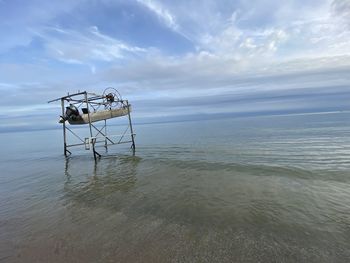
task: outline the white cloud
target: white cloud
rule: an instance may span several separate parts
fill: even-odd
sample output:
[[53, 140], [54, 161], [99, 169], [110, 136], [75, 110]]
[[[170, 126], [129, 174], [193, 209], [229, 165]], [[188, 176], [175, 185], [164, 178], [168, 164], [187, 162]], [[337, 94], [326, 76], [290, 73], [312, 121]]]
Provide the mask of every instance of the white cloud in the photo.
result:
[[183, 37], [192, 42], [192, 38], [191, 34], [187, 33], [177, 22], [176, 16], [173, 14], [166, 8], [161, 4], [158, 2], [154, 0], [136, 0], [138, 3], [144, 6], [156, 15], [165, 25], [165, 26], [169, 28]]
[[[251, 58], [255, 60], [261, 60], [272, 59], [275, 55], [277, 59], [293, 59], [303, 57], [315, 57], [319, 56], [349, 54], [348, 42], [350, 37], [344, 25], [344, 17], [349, 21], [350, 0], [344, 0], [332, 0], [313, 1], [307, 2], [303, 1], [281, 2], [273, 0], [266, 0], [257, 2], [237, 1], [211, 1], [207, 0], [198, 5], [198, 2], [189, 0], [176, 2], [170, 1], [163, 1], [161, 6], [157, 2], [145, 0], [143, 4], [155, 5], [154, 12], [162, 16], [160, 10], [164, 10], [173, 19], [169, 21], [176, 21], [176, 27], [179, 31], [193, 42], [199, 52], [205, 51], [226, 59], [231, 57], [236, 58]], [[339, 14], [343, 18], [339, 20]]]
[[72, 1], [68, 0], [56, 1], [51, 1], [37, 0], [26, 3], [17, 3], [14, 1], [10, 4], [2, 2], [3, 7], [0, 11], [0, 31], [3, 36], [0, 42], [0, 53], [5, 52], [13, 48], [20, 46], [26, 46], [30, 44], [35, 35], [30, 28], [34, 28], [41, 27], [48, 24], [57, 17], [73, 11], [78, 6], [87, 0], [78, 0]]
[[165, 22], [166, 26], [176, 31], [178, 28], [175, 18], [168, 10], [163, 7], [157, 2], [153, 0], [137, 0], [137, 2], [143, 5], [156, 14], [161, 20]]
[[109, 62], [130, 56], [143, 54], [146, 50], [142, 48], [134, 46], [131, 46], [117, 39], [108, 36], [101, 33], [95, 25], [86, 30], [82, 31], [67, 30], [67, 29], [48, 27], [37, 33], [43, 40], [46, 49], [49, 55], [54, 58], [67, 63], [83, 64], [95, 61], [102, 61]]
[[274, 53], [284, 41], [286, 41], [288, 37], [287, 33], [283, 29], [273, 28], [268, 30], [258, 31], [245, 31], [238, 28], [234, 25], [230, 25], [217, 35], [205, 36], [201, 41], [202, 49], [209, 50], [215, 54], [227, 58], [243, 59], [247, 60], [267, 57], [273, 55]]

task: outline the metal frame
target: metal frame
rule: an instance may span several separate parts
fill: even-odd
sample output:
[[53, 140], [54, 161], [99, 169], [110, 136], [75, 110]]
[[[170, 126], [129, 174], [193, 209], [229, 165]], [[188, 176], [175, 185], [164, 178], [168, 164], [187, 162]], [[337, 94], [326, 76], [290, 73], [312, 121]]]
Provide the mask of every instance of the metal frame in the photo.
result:
[[[62, 117], [65, 116], [65, 111], [66, 103], [72, 104], [78, 108], [79, 108], [83, 105], [87, 108], [88, 122], [90, 137], [86, 138], [82, 138], [68, 127], [65, 121], [63, 123], [63, 137], [64, 155], [68, 156], [73, 153], [68, 148], [81, 146], [85, 146], [86, 151], [92, 149], [92, 150], [95, 161], [102, 156], [96, 149], [98, 146], [104, 146], [107, 152], [108, 146], [129, 143], [131, 143], [131, 148], [134, 155], [136, 150], [135, 143], [135, 134], [133, 130], [130, 111], [130, 105], [128, 101], [121, 99], [120, 95], [116, 90], [117, 96], [116, 94], [117, 99], [112, 103], [107, 100], [106, 94], [100, 95], [93, 93], [89, 93], [86, 91], [66, 95], [65, 96], [48, 102], [49, 103], [59, 101], [61, 101]], [[100, 129], [91, 122], [90, 115], [90, 109], [93, 109], [94, 112], [98, 110], [102, 105], [104, 108], [123, 107], [128, 109], [128, 125], [123, 134], [117, 135], [107, 135], [107, 119], [103, 119], [104, 125]], [[81, 143], [72, 144], [68, 144], [68, 135], [67, 131], [81, 141]], [[123, 140], [128, 130], [130, 130], [130, 140]], [[118, 141], [112, 140], [115, 136], [120, 139]], [[99, 141], [100, 137], [104, 140]], [[98, 145], [102, 143], [105, 145]]]

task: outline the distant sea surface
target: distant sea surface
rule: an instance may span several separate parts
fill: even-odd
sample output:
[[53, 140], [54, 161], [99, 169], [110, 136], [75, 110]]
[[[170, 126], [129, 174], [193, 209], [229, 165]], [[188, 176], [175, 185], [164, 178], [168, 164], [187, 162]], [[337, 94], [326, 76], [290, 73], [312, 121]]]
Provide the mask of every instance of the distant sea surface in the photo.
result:
[[63, 157], [62, 130], [7, 133], [1, 134], [0, 193], [0, 262], [318, 262], [350, 262], [350, 113], [326, 114], [238, 118], [192, 122], [134, 125], [136, 136], [136, 153], [134, 157], [127, 146], [111, 148], [109, 154], [95, 163], [91, 152], [83, 150], [74, 153], [68, 158]]

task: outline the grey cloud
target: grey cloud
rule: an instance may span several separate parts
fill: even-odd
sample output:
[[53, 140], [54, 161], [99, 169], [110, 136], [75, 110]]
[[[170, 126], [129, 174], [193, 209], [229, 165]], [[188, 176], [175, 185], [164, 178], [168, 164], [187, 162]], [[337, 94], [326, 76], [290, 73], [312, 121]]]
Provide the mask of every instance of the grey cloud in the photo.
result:
[[341, 86], [335, 87], [331, 87], [294, 89], [282, 91], [270, 91], [264, 92], [258, 91], [243, 95], [231, 94], [230, 93], [217, 95], [170, 99], [170, 98], [142, 100], [137, 100], [133, 101], [136, 115], [143, 115], [149, 117], [153, 115], [186, 115], [196, 113], [200, 113], [207, 114], [220, 112], [221, 113], [233, 113], [254, 112], [256, 113], [265, 111], [274, 112], [285, 111], [294, 112], [297, 110], [307, 112], [311, 110], [319, 111], [340, 110], [349, 110], [350, 90], [349, 86]]
[[[133, 111], [132, 115], [136, 122], [169, 121], [175, 120], [198, 119], [202, 119], [218, 117], [241, 116], [250, 115], [273, 114], [303, 113], [314, 112], [339, 111], [350, 110], [350, 86], [323, 86], [325, 87], [305, 88], [284, 90], [252, 91], [245, 94], [226, 93], [203, 96], [196, 96], [181, 98], [166, 98], [166, 97], [155, 99], [150, 98], [130, 100], [133, 106]], [[23, 122], [28, 124], [29, 129], [32, 126], [28, 123], [40, 120], [40, 123], [46, 127], [57, 127], [57, 117], [61, 111], [58, 105], [57, 108], [39, 109], [17, 114], [11, 113], [10, 115], [2, 114], [0, 117], [0, 129]]]
[[330, 60], [328, 64], [323, 64], [322, 60], [306, 60], [302, 62], [270, 65], [270, 68], [251, 68], [247, 71], [239, 73], [229, 71], [230, 61], [205, 61], [201, 64], [191, 63], [173, 64], [167, 65], [153, 62], [149, 63], [132, 65], [128, 67], [120, 67], [109, 70], [102, 74], [101, 78], [105, 78], [112, 82], [127, 83], [132, 86], [137, 90], [150, 90], [157, 91], [161, 90], [178, 91], [191, 89], [196, 90], [196, 94], [209, 89], [217, 89], [219, 93], [221, 88], [228, 88], [239, 91], [246, 92], [250, 89], [260, 88], [276, 90], [293, 87], [295, 88], [309, 86], [323, 86], [327, 83], [336, 85], [350, 83], [350, 78], [349, 73], [350, 67], [346, 56], [342, 61]]
[[348, 98], [350, 95], [350, 86], [334, 86], [332, 87], [310, 88], [301, 88], [297, 90], [293, 89], [280, 91], [268, 91], [264, 92], [258, 91], [252, 92], [245, 94], [230, 94], [230, 93], [208, 96], [204, 96], [181, 98], [173, 98], [175, 99], [168, 98], [158, 99], [136, 100], [132, 102], [144, 108], [159, 107], [173, 107], [196, 106], [204, 106], [222, 104], [231, 104], [240, 103], [238, 104], [246, 103], [273, 100], [294, 99], [299, 100], [297, 99], [322, 98], [327, 98], [331, 99], [335, 97], [339, 97]]
[[349, 27], [350, 30], [350, 0], [334, 0], [332, 3], [332, 9], [336, 16], [338, 16], [342, 17]]

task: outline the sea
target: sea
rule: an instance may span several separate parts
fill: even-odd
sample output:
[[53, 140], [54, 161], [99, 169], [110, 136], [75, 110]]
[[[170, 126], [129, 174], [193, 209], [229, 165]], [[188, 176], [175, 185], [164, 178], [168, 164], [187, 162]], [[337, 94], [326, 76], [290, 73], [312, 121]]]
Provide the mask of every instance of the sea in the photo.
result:
[[[73, 154], [66, 158], [63, 154], [63, 138], [61, 129], [35, 131], [22, 131], [0, 134], [1, 155], [0, 164], [0, 262], [318, 262], [350, 262], [350, 113], [342, 112], [319, 114], [242, 117], [208, 120], [145, 124], [134, 124], [136, 152], [132, 152], [128, 143], [98, 150], [103, 156], [95, 161], [90, 150], [69, 148]], [[114, 125], [108, 127], [110, 132], [121, 127]], [[71, 130], [76, 133], [82, 130]]]

